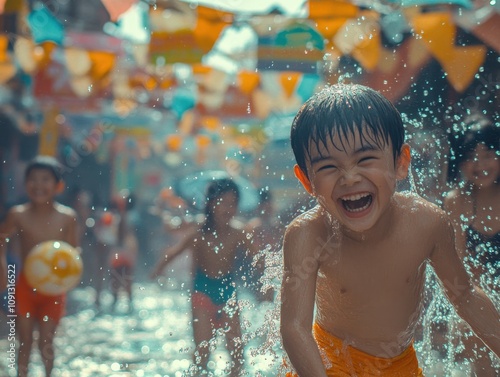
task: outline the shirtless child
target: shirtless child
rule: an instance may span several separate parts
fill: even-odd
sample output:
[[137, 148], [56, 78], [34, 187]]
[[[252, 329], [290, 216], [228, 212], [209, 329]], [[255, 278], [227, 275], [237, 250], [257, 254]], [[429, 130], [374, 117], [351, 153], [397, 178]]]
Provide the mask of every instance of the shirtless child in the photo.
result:
[[415, 195], [396, 193], [396, 182], [407, 177], [410, 160], [410, 148], [404, 141], [404, 129], [401, 116], [389, 101], [372, 89], [359, 85], [334, 85], [315, 95], [304, 104], [294, 119], [291, 132], [291, 144], [297, 163], [294, 168], [295, 174], [307, 191], [318, 200], [318, 205], [292, 221], [284, 235], [284, 273], [282, 286], [281, 331], [284, 347], [296, 374], [302, 377], [343, 376], [422, 376], [413, 346], [415, 328], [423, 309], [423, 294], [426, 264], [433, 267], [447, 295], [457, 312], [496, 355], [500, 355], [500, 317], [489, 298], [470, 281], [457, 252], [452, 223], [441, 209]]
[[183, 251], [190, 249], [193, 253], [193, 272], [194, 286], [191, 298], [194, 340], [196, 345], [195, 361], [201, 373], [206, 372], [209, 355], [208, 342], [212, 337], [214, 329], [223, 327], [226, 331], [227, 347], [232, 360], [231, 376], [239, 376], [243, 363], [242, 335], [239, 315], [237, 304], [231, 303], [231, 298], [235, 298], [236, 291], [234, 279], [236, 257], [238, 248], [243, 248], [255, 252], [251, 239], [246, 237], [245, 229], [236, 226], [233, 219], [238, 208], [239, 194], [238, 186], [230, 179], [219, 179], [211, 182], [207, 190], [204, 223], [198, 228], [193, 231], [177, 244], [166, 250], [164, 256], [159, 261], [151, 274], [153, 278], [159, 276], [167, 265]]
[[[4, 222], [0, 224], [0, 235], [5, 239], [14, 235], [18, 237], [20, 246], [19, 255], [22, 264], [35, 245], [48, 240], [57, 240], [64, 241], [76, 247], [77, 239], [76, 213], [70, 208], [55, 202], [54, 198], [62, 188], [60, 166], [55, 159], [45, 156], [39, 156], [29, 163], [25, 172], [25, 187], [29, 202], [25, 204], [15, 206], [10, 209]], [[57, 296], [47, 296], [34, 291], [28, 284], [21, 270], [16, 286], [17, 307], [16, 332], [19, 339], [18, 362], [18, 377], [28, 376], [28, 366], [33, 340], [33, 331], [37, 324], [39, 332], [39, 348], [47, 377], [51, 375], [54, 361], [53, 341], [59, 321], [64, 314], [65, 308], [65, 295]]]

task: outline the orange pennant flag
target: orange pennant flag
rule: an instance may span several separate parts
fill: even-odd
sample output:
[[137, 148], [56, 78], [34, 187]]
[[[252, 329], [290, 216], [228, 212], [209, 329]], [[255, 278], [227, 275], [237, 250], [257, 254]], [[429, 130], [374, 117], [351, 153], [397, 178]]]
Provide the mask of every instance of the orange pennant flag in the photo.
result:
[[90, 58], [92, 62], [92, 67], [90, 73], [94, 81], [102, 79], [113, 69], [115, 62], [115, 56], [113, 53], [101, 51], [89, 51], [88, 53]]
[[8, 39], [7, 35], [0, 35], [0, 63], [5, 62], [8, 60], [7, 51], [8, 43]]
[[485, 46], [479, 45], [477, 46], [473, 46], [459, 47], [454, 50], [451, 58], [442, 64], [445, 71], [446, 71], [448, 80], [455, 90], [462, 93], [472, 82], [478, 70], [484, 62], [487, 50]]
[[284, 72], [286, 73], [281, 73], [280, 78], [281, 84], [284, 90], [285, 94], [287, 98], [290, 98], [294, 92], [297, 85], [298, 81], [302, 76], [302, 74], [297, 72]]
[[431, 13], [421, 13], [414, 16], [411, 22], [415, 33], [419, 35], [425, 43], [427, 47], [439, 62], [449, 59], [452, 54], [454, 47], [456, 28], [452, 20], [451, 14], [447, 12], [433, 12]]
[[258, 73], [250, 71], [241, 71], [238, 75], [238, 85], [242, 93], [249, 95], [249, 94], [253, 92], [255, 88], [259, 85], [260, 81], [260, 76]]
[[4, 12], [6, 0], [0, 0], [0, 14], [3, 14]]
[[34, 58], [36, 62], [38, 68], [43, 69], [49, 64], [52, 58], [52, 54], [57, 46], [54, 42], [50, 41], [46, 41], [41, 44], [41, 46], [36, 46], [34, 49]]
[[456, 27], [453, 22], [451, 14], [447, 12], [430, 13], [418, 14], [414, 16], [412, 22], [415, 32], [421, 36], [422, 40], [433, 55], [439, 62], [447, 74], [447, 79], [456, 91], [462, 92], [469, 86], [478, 70], [484, 62], [487, 50], [485, 46], [455, 46]]
[[198, 17], [196, 26], [193, 32], [199, 47], [205, 52], [209, 52], [212, 48], [224, 28], [232, 23], [234, 17], [232, 13], [218, 10], [199, 5], [197, 8]]
[[310, 0], [308, 4], [309, 6], [309, 16], [308, 18], [315, 22], [316, 28], [327, 40], [331, 40], [348, 18], [355, 18], [358, 12], [358, 7], [349, 2], [340, 0], [336, 1], [328, 0]]
[[129, 10], [131, 6], [137, 2], [137, 0], [101, 0], [104, 6], [108, 12], [110, 17], [111, 21], [117, 21], [120, 16], [124, 13]]

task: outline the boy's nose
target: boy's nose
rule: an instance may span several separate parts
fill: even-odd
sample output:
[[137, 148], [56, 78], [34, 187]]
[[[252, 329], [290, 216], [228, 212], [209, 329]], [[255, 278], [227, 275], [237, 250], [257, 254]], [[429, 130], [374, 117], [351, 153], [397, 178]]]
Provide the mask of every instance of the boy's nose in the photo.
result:
[[351, 186], [359, 182], [360, 182], [361, 178], [357, 171], [353, 170], [347, 170], [345, 171], [344, 171], [341, 177], [341, 184], [344, 185]]

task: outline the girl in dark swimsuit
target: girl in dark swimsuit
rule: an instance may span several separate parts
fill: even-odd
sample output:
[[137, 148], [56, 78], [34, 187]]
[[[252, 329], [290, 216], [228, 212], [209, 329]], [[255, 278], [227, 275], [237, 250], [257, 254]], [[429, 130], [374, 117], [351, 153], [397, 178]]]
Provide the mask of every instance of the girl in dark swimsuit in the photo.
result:
[[[500, 259], [500, 124], [491, 122], [481, 117], [474, 117], [465, 123], [466, 129], [462, 136], [455, 138], [451, 146], [450, 155], [454, 157], [449, 166], [449, 181], [455, 183], [458, 187], [448, 193], [444, 202], [444, 206], [451, 216], [455, 224], [457, 239], [457, 244], [461, 252], [463, 260], [476, 281], [490, 293], [490, 297], [499, 300]], [[475, 373], [479, 376], [498, 376], [498, 370], [493, 367], [487, 352], [479, 350], [484, 347], [476, 337], [472, 336], [468, 339], [474, 343], [475, 355], [467, 355], [468, 359], [472, 362]], [[465, 347], [472, 350], [472, 347]]]

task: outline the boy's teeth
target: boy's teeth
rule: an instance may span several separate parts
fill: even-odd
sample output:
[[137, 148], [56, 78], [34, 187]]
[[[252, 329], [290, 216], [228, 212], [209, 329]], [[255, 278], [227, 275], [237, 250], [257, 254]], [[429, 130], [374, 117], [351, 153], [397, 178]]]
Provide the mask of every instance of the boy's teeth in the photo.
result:
[[370, 206], [372, 202], [372, 198], [371, 194], [367, 193], [363, 193], [361, 194], [357, 194], [349, 195], [342, 197], [343, 206], [347, 211], [352, 212], [360, 212], [366, 210]]
[[368, 193], [363, 193], [365, 194], [358, 194], [347, 196], [342, 197], [342, 200], [352, 200], [350, 201], [358, 200], [365, 197], [369, 195]]

